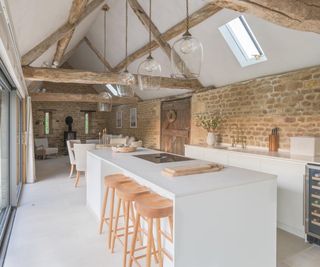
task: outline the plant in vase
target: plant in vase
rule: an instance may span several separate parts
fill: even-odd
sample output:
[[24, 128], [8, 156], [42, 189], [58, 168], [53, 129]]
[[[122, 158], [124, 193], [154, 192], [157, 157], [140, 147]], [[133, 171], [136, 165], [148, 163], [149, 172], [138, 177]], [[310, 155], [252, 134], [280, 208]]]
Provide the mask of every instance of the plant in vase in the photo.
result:
[[204, 129], [208, 132], [207, 139], [207, 144], [211, 146], [216, 144], [217, 140], [216, 131], [222, 123], [222, 117], [217, 115], [209, 114], [207, 115], [198, 115], [196, 124], [198, 127], [202, 127]]

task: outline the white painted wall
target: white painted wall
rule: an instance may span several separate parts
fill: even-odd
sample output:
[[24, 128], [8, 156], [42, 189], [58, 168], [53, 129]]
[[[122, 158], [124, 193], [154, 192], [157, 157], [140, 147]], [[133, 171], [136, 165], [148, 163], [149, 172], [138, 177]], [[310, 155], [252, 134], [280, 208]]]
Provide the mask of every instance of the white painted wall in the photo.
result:
[[[20, 54], [23, 55], [46, 38], [66, 22], [67, 22], [72, 1], [73, 0], [10, 0], [8, 3], [9, 10], [11, 14]], [[85, 36], [101, 9], [98, 8], [88, 16], [78, 25], [68, 46], [66, 52], [67, 52], [77, 45], [80, 40]], [[35, 66], [42, 66], [45, 62], [51, 64], [56, 50], [56, 44], [55, 44], [30, 65]]]

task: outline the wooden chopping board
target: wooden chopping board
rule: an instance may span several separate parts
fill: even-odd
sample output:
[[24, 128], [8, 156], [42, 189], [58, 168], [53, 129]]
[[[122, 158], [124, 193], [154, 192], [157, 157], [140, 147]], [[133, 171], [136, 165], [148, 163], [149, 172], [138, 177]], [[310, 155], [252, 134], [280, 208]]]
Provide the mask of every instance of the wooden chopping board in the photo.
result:
[[162, 173], [169, 176], [180, 176], [205, 173], [211, 172], [214, 172], [222, 170], [224, 167], [225, 166], [215, 163], [211, 163], [213, 164], [208, 163], [210, 164], [200, 164], [198, 165], [186, 166], [170, 167], [163, 169]]

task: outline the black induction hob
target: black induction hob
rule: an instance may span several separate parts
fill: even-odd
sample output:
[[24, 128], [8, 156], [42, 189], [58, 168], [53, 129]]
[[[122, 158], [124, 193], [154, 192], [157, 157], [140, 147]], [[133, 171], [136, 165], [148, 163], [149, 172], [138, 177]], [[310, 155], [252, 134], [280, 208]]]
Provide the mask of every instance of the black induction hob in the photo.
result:
[[172, 154], [164, 153], [155, 153], [157, 154], [152, 154], [134, 155], [134, 157], [135, 157], [155, 163], [163, 163], [174, 162], [185, 161], [194, 160], [191, 158], [189, 158]]

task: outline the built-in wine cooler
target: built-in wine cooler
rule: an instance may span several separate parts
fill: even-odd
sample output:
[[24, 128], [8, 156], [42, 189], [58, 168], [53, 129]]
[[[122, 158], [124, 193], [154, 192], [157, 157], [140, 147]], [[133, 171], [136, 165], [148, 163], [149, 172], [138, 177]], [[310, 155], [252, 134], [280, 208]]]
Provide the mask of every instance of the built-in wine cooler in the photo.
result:
[[320, 165], [308, 164], [306, 168], [306, 176], [304, 188], [305, 196], [305, 207], [304, 211], [305, 221], [305, 228], [307, 236], [307, 240], [311, 243], [315, 243], [320, 245]]

